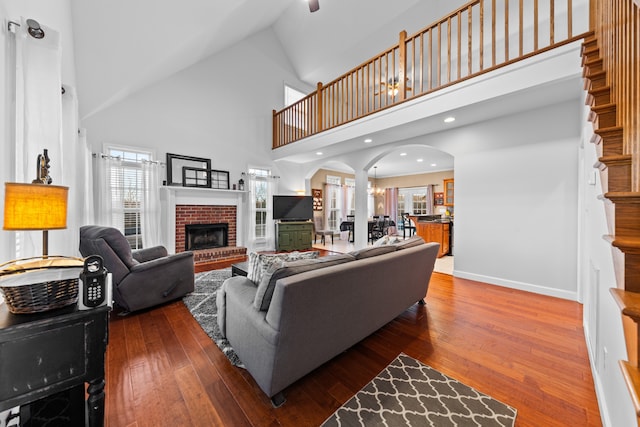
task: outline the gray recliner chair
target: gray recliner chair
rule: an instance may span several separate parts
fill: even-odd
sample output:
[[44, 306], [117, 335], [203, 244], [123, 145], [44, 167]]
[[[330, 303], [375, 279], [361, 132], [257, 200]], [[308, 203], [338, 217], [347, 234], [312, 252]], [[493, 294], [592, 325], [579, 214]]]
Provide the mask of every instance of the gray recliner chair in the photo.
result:
[[165, 247], [159, 246], [133, 251], [125, 237], [118, 229], [104, 226], [89, 225], [80, 228], [80, 242], [79, 249], [82, 256], [99, 255], [104, 259], [104, 265], [112, 275], [113, 293], [114, 301], [127, 312], [136, 311], [164, 303], [181, 297], [194, 290], [194, 264], [192, 252], [183, 252], [173, 255], [169, 255]]

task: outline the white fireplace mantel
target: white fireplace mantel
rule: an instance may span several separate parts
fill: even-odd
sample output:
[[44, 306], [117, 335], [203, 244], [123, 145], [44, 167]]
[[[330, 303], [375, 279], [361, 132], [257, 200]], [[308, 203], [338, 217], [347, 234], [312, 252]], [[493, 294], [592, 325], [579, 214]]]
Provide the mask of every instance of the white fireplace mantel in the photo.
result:
[[243, 214], [246, 201], [247, 191], [215, 189], [192, 187], [170, 186], [165, 186], [160, 188], [160, 195], [162, 211], [161, 223], [163, 244], [169, 252], [175, 251], [175, 241], [176, 205], [183, 205], [233, 206], [236, 206], [236, 246], [245, 246], [246, 226], [246, 220]]

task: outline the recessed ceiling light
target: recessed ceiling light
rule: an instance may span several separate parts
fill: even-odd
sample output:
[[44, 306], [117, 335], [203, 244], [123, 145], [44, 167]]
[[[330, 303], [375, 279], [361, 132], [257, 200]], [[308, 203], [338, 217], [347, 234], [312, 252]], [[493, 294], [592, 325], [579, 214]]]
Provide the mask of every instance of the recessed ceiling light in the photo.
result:
[[370, 138], [368, 138], [364, 140], [364, 143], [371, 143], [373, 140]]
[[323, 152], [318, 151], [317, 153], [316, 151], [316, 155], [321, 156], [319, 155], [323, 155]]
[[436, 163], [432, 163], [431, 166], [434, 167], [438, 165]]
[[455, 117], [451, 116], [444, 119], [445, 124], [446, 123], [451, 123], [455, 121], [456, 120]]
[[418, 158], [417, 161], [418, 162], [423, 162], [423, 159], [422, 158]]
[[402, 152], [401, 154], [400, 152], [400, 156], [405, 156], [408, 154], [406, 152]]

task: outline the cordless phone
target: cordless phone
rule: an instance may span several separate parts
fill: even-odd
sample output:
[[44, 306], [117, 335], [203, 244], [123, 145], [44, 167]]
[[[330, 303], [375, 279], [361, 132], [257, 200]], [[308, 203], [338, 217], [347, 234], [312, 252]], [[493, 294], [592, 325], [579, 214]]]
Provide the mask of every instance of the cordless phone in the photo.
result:
[[85, 259], [83, 270], [79, 277], [80, 282], [79, 309], [87, 309], [97, 307], [103, 305], [107, 299], [108, 289], [107, 273], [105, 268], [103, 259], [98, 255], [91, 255]]

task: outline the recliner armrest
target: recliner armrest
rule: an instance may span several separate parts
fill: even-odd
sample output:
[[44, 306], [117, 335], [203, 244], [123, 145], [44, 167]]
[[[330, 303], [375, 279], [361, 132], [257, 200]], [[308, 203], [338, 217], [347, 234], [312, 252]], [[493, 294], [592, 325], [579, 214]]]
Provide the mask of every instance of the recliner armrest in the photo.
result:
[[190, 251], [168, 256], [135, 265], [130, 269], [130, 273], [124, 278], [117, 288], [129, 311], [134, 311], [159, 304], [181, 297], [194, 290], [194, 268], [193, 255]]
[[193, 252], [181, 252], [176, 254], [175, 254], [154, 259], [135, 265], [130, 269], [130, 273], [140, 273], [148, 270], [157, 268], [163, 265], [167, 265], [186, 262], [183, 260], [190, 259], [193, 264]]
[[146, 248], [140, 249], [132, 252], [133, 258], [139, 262], [142, 263], [155, 259], [168, 256], [168, 252], [165, 247], [161, 246], [154, 246], [156, 247]]

